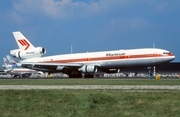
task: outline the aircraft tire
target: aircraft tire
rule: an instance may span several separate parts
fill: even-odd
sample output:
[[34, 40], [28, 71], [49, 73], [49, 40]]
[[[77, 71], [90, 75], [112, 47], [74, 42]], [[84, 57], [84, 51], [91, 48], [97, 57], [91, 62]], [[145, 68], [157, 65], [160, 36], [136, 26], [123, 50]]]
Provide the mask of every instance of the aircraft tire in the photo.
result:
[[82, 78], [82, 74], [78, 73], [80, 74], [69, 74], [69, 78]]
[[94, 78], [94, 74], [86, 74], [85, 73], [84, 78]]

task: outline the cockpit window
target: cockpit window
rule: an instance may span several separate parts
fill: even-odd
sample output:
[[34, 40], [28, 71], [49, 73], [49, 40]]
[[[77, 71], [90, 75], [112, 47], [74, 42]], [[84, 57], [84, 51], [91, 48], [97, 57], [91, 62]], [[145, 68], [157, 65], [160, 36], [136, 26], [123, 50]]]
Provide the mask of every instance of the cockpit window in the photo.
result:
[[163, 52], [163, 54], [172, 54], [169, 52]]

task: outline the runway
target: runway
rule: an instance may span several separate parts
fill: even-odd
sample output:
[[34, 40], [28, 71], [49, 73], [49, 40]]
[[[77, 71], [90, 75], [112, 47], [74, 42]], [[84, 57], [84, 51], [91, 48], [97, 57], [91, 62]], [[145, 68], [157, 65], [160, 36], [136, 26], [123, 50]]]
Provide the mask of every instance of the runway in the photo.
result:
[[117, 90], [180, 90], [180, 85], [0, 85], [0, 90], [33, 90], [31, 89], [37, 90], [35, 89], [44, 90], [49, 90], [53, 89], [62, 90], [64, 89], [79, 90], [77, 89], [84, 90], [98, 89], [103, 90], [103, 89], [107, 90], [109, 89], [114, 90], [112, 89]]

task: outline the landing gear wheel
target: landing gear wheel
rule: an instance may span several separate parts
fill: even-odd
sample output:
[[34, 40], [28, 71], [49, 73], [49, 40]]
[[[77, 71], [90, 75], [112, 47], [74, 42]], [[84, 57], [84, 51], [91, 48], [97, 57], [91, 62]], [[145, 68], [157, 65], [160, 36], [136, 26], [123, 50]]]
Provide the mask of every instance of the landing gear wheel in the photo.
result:
[[73, 74], [69, 74], [69, 78], [82, 78], [82, 74], [81, 73], [77, 74], [75, 73], [71, 73]]
[[85, 73], [84, 78], [94, 78], [94, 74], [86, 74]]

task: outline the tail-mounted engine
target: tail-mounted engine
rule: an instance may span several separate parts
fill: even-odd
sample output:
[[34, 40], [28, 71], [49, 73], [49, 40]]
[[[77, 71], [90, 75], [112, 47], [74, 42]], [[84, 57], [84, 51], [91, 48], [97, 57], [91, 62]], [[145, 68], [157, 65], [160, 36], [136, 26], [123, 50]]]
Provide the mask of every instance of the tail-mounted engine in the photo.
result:
[[25, 50], [15, 49], [17, 50], [11, 50], [10, 53], [12, 56], [20, 59], [26, 59], [31, 58], [40, 57], [46, 53], [46, 52], [45, 48], [41, 47], [36, 47], [36, 48]]

